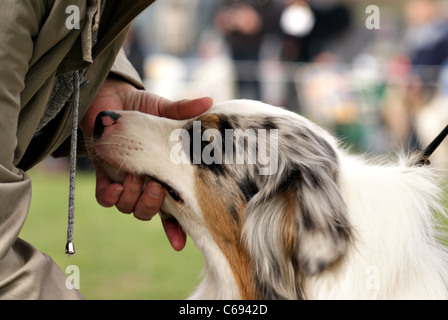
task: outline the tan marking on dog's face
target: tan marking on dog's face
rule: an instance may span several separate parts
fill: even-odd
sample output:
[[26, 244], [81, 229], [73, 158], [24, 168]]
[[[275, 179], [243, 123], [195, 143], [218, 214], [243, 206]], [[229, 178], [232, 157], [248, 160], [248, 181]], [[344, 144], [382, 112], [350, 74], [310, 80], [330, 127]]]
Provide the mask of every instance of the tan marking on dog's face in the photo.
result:
[[218, 129], [219, 127], [220, 119], [218, 115], [214, 114], [206, 114], [201, 116], [196, 120], [201, 121], [201, 125], [205, 128], [210, 129]]
[[[214, 183], [210, 183], [212, 176], [206, 172], [200, 172], [196, 177], [196, 183], [198, 202], [203, 214], [203, 218], [212, 236], [231, 266], [242, 299], [257, 299], [254, 278], [254, 273], [251, 267], [252, 263], [246, 247], [241, 237], [244, 218], [243, 214], [245, 207], [245, 203], [241, 196], [237, 196], [229, 194], [222, 195], [230, 188], [235, 186], [219, 186]], [[238, 216], [237, 218], [230, 212], [229, 208], [234, 208]]]

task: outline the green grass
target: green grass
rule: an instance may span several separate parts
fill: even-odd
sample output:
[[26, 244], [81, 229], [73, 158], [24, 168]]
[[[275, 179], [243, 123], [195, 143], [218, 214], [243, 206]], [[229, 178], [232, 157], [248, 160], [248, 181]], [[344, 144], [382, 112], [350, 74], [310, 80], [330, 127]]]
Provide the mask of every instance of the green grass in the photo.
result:
[[[131, 215], [124, 215], [114, 208], [104, 208], [97, 204], [94, 196], [95, 182], [93, 174], [78, 172], [76, 181], [74, 242], [78, 253], [69, 258], [65, 253], [68, 201], [68, 173], [54, 174], [39, 170], [29, 172], [33, 182], [33, 194], [30, 213], [20, 236], [42, 251], [49, 254], [64, 272], [69, 265], [78, 265], [80, 272], [80, 291], [88, 299], [185, 299], [199, 282], [203, 264], [202, 256], [189, 238], [186, 247], [182, 252], [174, 252], [167, 240], [158, 216], [148, 222], [137, 220]], [[442, 225], [447, 226], [448, 221], [444, 221]], [[448, 240], [444, 239], [444, 243], [448, 245]], [[445, 197], [448, 199], [448, 189]]]
[[[441, 236], [440, 240], [444, 245], [448, 247], [448, 216], [442, 215], [440, 214], [436, 217], [438, 218], [439, 226], [439, 230], [441, 234]], [[448, 180], [446, 180], [444, 192], [444, 202], [443, 204], [446, 209], [447, 207], [447, 214], [448, 212]]]
[[158, 216], [148, 222], [137, 220], [131, 215], [122, 214], [114, 208], [104, 208], [97, 204], [94, 194], [95, 190], [95, 179], [93, 173], [78, 173], [76, 180], [74, 241], [77, 253], [72, 257], [65, 255], [68, 202], [69, 173], [50, 174], [41, 170], [36, 169], [29, 172], [33, 185], [33, 194], [29, 215], [20, 236], [42, 251], [50, 255], [64, 272], [69, 265], [78, 265], [80, 272], [80, 292], [88, 299], [186, 299], [198, 283], [203, 266], [202, 256], [189, 238], [186, 247], [182, 252], [175, 252], [169, 244]]

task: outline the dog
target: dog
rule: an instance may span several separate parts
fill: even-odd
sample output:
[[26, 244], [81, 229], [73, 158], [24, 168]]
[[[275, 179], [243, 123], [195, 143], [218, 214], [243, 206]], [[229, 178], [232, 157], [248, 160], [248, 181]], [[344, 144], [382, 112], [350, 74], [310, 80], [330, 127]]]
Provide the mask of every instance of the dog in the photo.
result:
[[95, 163], [101, 165], [113, 180], [121, 182], [126, 171], [158, 180], [167, 190], [160, 214], [162, 218], [176, 219], [204, 255], [205, 276], [190, 298], [195, 299], [448, 299], [448, 250], [439, 242], [440, 230], [435, 215], [445, 215], [442, 197], [443, 172], [432, 166], [417, 166], [418, 155], [403, 156], [393, 161], [367, 161], [363, 157], [350, 154], [330, 133], [296, 113], [255, 101], [233, 100], [216, 105], [198, 118], [178, 121], [132, 111], [102, 112], [97, 116], [94, 137], [89, 143], [90, 154]]

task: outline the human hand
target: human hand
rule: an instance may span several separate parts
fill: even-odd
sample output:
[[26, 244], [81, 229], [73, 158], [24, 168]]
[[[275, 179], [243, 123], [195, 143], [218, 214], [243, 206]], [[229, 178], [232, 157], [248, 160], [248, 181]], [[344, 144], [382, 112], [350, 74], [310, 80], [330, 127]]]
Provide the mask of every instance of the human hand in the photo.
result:
[[[137, 89], [128, 83], [118, 79], [108, 78], [90, 105], [88, 110], [80, 123], [80, 127], [86, 139], [92, 137], [95, 120], [98, 113], [105, 110], [132, 110], [144, 112], [152, 115], [180, 120], [198, 116], [210, 108], [213, 103], [211, 98], [203, 98], [192, 100], [171, 101], [151, 93]], [[122, 184], [112, 181], [101, 167], [94, 163], [96, 171], [96, 198], [99, 204], [106, 207], [116, 206], [119, 211], [125, 213], [133, 213], [136, 218], [143, 220], [150, 220], [159, 210], [164, 198], [163, 187], [155, 181], [150, 181], [142, 192], [143, 182], [143, 177], [127, 173]], [[175, 250], [182, 250], [185, 245], [186, 239], [185, 233], [176, 222], [162, 219], [163, 226], [170, 242]]]

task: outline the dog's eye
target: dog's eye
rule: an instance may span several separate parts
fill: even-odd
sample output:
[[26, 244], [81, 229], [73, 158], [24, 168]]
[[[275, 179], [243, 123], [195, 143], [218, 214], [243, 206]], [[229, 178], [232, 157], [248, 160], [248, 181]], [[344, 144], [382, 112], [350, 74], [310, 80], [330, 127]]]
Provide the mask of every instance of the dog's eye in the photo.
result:
[[156, 181], [163, 186], [172, 198], [177, 202], [181, 204], [184, 204], [184, 202], [182, 198], [180, 197], [179, 193], [170, 186], [162, 181], [150, 176], [146, 176], [151, 180], [152, 180]]
[[182, 204], [183, 204], [183, 200], [182, 200], [177, 192], [170, 187], [168, 187], [166, 188], [170, 196], [176, 201]]

